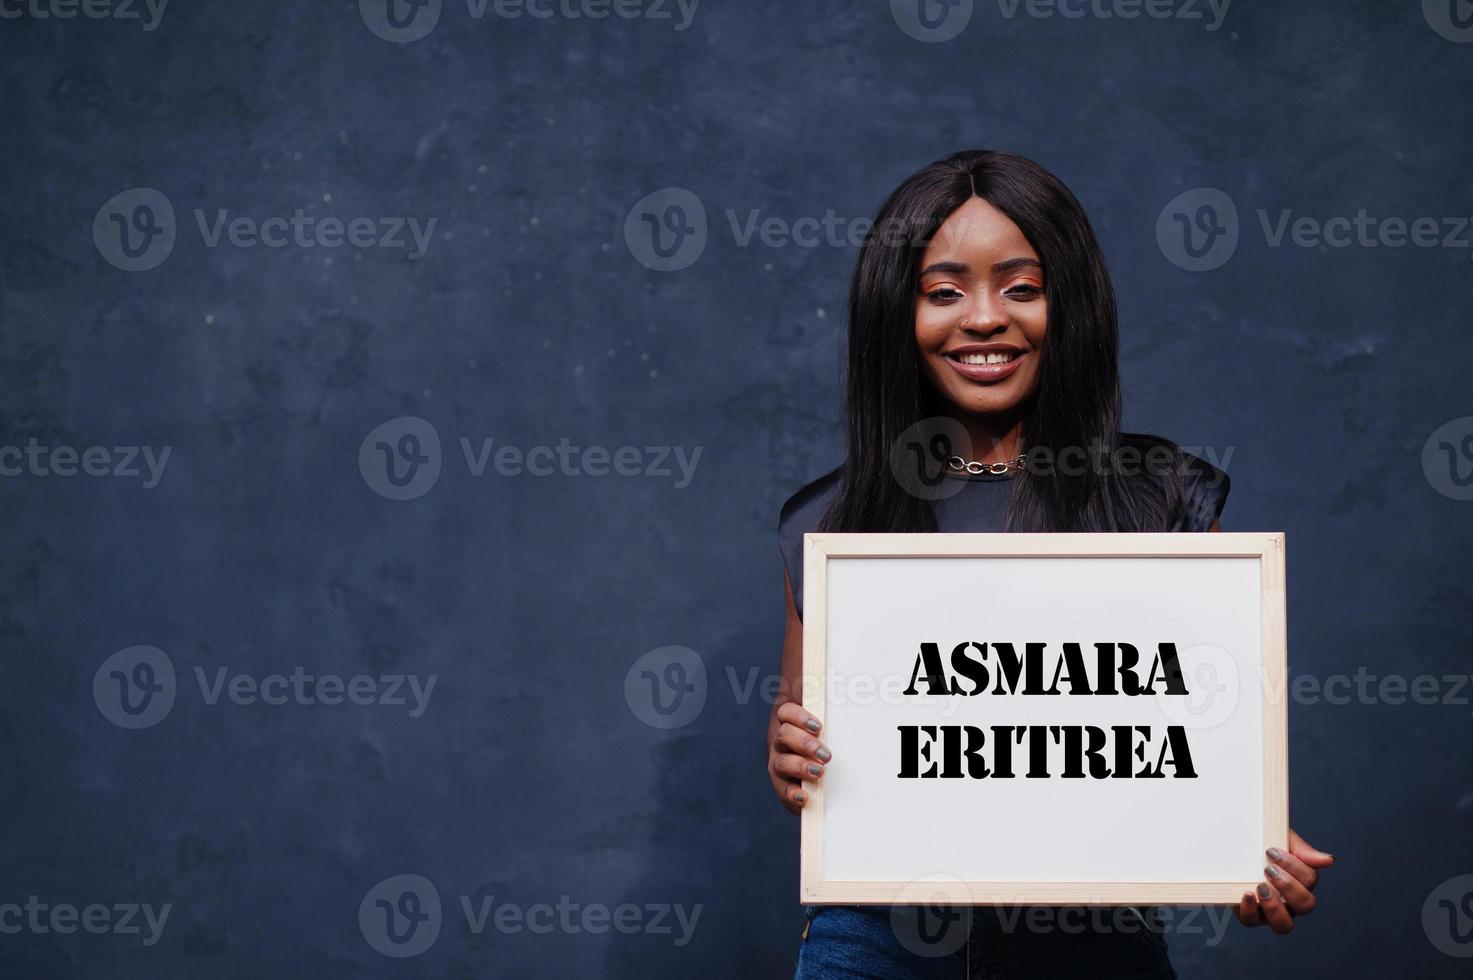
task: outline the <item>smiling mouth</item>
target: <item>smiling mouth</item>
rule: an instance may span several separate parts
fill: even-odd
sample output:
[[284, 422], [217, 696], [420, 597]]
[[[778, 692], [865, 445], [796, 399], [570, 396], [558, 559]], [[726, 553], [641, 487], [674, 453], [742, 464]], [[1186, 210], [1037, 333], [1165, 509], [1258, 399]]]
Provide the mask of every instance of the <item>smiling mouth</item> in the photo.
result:
[[1015, 351], [988, 351], [986, 352], [948, 354], [946, 356], [962, 364], [971, 365], [983, 365], [1006, 364], [1020, 356], [1021, 352]]
[[961, 376], [975, 383], [986, 384], [1000, 382], [1013, 375], [1028, 352], [1014, 348], [967, 350], [952, 351], [943, 355], [948, 364]]

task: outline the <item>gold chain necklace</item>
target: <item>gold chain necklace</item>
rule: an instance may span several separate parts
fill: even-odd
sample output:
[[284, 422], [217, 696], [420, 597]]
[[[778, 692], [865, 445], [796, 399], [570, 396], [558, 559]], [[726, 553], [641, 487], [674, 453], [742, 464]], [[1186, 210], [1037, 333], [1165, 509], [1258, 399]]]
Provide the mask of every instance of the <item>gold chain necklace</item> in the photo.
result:
[[1001, 462], [987, 463], [965, 460], [961, 457], [953, 455], [946, 457], [947, 466], [954, 472], [965, 472], [975, 475], [987, 474], [998, 475], [1022, 471], [1025, 467], [1027, 455], [1021, 455], [1011, 460]]

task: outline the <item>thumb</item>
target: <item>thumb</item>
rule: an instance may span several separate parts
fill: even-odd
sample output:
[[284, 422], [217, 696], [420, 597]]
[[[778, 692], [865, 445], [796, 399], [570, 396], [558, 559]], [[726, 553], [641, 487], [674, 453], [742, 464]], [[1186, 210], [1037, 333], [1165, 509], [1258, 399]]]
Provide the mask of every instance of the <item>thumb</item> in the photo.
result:
[[1327, 867], [1334, 863], [1335, 858], [1332, 854], [1321, 851], [1311, 845], [1291, 829], [1289, 835], [1289, 849], [1292, 854], [1309, 866], [1317, 869]]

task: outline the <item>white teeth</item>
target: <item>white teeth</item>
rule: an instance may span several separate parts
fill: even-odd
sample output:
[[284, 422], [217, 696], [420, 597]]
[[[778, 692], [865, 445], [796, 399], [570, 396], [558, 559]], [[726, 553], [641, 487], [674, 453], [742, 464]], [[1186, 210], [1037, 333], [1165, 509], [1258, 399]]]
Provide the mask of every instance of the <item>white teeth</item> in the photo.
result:
[[956, 355], [956, 359], [961, 363], [971, 365], [984, 365], [1008, 363], [1017, 356], [1015, 352], [995, 352], [967, 353]]

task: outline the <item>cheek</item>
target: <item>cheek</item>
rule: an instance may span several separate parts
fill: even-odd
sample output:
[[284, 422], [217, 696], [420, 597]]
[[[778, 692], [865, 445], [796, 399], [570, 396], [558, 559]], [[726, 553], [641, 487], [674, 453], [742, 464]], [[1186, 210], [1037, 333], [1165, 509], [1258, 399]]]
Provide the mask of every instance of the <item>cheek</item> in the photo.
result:
[[924, 351], [930, 351], [934, 348], [941, 336], [941, 332], [937, 328], [920, 309], [916, 309], [916, 344]]
[[1039, 308], [1024, 320], [1022, 324], [1026, 336], [1031, 344], [1037, 348], [1042, 348], [1047, 333], [1048, 317], [1048, 312], [1045, 304], [1038, 304]]
[[934, 311], [923, 307], [916, 310], [915, 319], [915, 334], [917, 343], [923, 350], [932, 351], [938, 348], [948, 334], [948, 326], [944, 319], [938, 317]]

